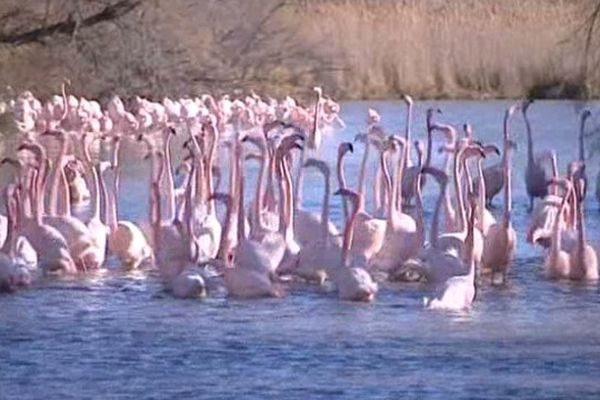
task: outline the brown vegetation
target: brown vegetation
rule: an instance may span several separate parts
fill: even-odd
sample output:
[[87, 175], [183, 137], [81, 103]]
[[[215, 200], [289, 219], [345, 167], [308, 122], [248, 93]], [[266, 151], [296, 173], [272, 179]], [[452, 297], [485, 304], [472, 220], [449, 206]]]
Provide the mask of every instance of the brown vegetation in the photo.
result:
[[[408, 92], [419, 98], [472, 98], [534, 96], [543, 97], [600, 97], [600, 76], [595, 71], [595, 51], [585, 56], [585, 23], [598, 1], [594, 0], [458, 0], [450, 2], [442, 0], [205, 0], [4, 0], [0, 6], [0, 88], [10, 84], [17, 91], [27, 88], [43, 94], [55, 92], [65, 76], [70, 78], [76, 91], [100, 97], [112, 93], [153, 96], [192, 94], [207, 90], [215, 92], [252, 89], [276, 95], [287, 93], [307, 93], [307, 89], [318, 83], [340, 98], [385, 98]], [[106, 7], [118, 7], [119, 14], [106, 14]], [[590, 49], [600, 48], [592, 41]]]

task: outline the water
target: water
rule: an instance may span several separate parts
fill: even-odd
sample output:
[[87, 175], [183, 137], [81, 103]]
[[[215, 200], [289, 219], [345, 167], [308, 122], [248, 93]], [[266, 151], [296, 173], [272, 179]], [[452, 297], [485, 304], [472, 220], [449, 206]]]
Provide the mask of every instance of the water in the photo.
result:
[[[546, 281], [541, 273], [542, 254], [525, 243], [524, 234], [527, 219], [523, 177], [526, 148], [522, 119], [517, 116], [513, 131], [519, 146], [514, 162], [514, 222], [519, 241], [513, 272], [506, 287], [484, 287], [471, 313], [447, 314], [423, 310], [422, 299], [428, 289], [415, 284], [383, 286], [374, 304], [341, 303], [330, 290], [298, 286], [284, 299], [237, 301], [219, 297], [198, 301], [179, 301], [164, 294], [156, 277], [139, 271], [126, 273], [113, 268], [88, 277], [63, 281], [45, 280], [31, 290], [0, 297], [0, 399], [61, 398], [239, 398], [262, 399], [299, 398], [430, 398], [434, 399], [507, 398], [597, 398], [600, 392], [600, 306], [597, 286]], [[578, 121], [573, 102], [538, 102], [529, 109], [538, 147], [559, 149], [561, 169], [577, 156], [576, 139]], [[444, 113], [440, 120], [456, 124], [469, 121], [482, 141], [499, 141], [505, 102], [438, 102]], [[362, 130], [367, 106], [377, 107], [391, 133], [403, 130], [404, 110], [399, 102], [363, 103], [345, 103], [342, 108], [347, 130], [325, 140], [323, 155], [332, 161], [336, 144]], [[125, 218], [136, 220], [146, 216], [147, 170], [136, 155], [128, 157], [120, 211]], [[305, 207], [317, 209], [321, 196], [320, 177], [310, 174], [305, 190]], [[591, 241], [598, 243], [599, 220], [594, 196], [588, 196], [586, 207]], [[425, 103], [417, 104], [414, 134], [423, 136]], [[355, 178], [362, 149], [347, 160], [349, 179]], [[437, 188], [428, 184], [425, 195], [429, 217]], [[591, 160], [588, 171], [593, 188], [598, 162]], [[339, 222], [340, 206], [333, 202], [333, 217]]]

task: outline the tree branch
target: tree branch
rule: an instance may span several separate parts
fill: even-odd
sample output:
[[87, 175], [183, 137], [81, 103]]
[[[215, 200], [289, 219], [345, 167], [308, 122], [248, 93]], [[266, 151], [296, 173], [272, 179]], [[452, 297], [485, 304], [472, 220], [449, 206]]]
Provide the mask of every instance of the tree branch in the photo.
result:
[[55, 35], [65, 35], [72, 36], [77, 29], [89, 27], [108, 21], [114, 20], [124, 16], [142, 4], [142, 0], [121, 0], [113, 4], [109, 5], [100, 11], [79, 21], [74, 21], [70, 15], [66, 20], [53, 24], [21, 33], [12, 33], [0, 35], [0, 43], [18, 46], [31, 43], [41, 42], [42, 40]]

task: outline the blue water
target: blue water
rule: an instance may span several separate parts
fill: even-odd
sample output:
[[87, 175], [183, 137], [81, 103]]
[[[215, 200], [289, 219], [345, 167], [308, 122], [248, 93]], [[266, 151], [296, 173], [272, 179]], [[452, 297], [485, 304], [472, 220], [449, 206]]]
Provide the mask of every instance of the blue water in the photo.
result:
[[[523, 241], [527, 218], [523, 176], [526, 152], [524, 129], [518, 116], [513, 135], [520, 145], [514, 161], [514, 223], [520, 240], [509, 284], [504, 287], [483, 286], [472, 312], [459, 314], [430, 312], [422, 308], [422, 298], [429, 290], [419, 284], [383, 284], [374, 304], [356, 304], [339, 301], [329, 287], [293, 286], [284, 299], [237, 301], [218, 296], [202, 300], [177, 301], [166, 294], [152, 272], [125, 272], [113, 267], [86, 277], [38, 282], [31, 290], [0, 296], [0, 399], [165, 398], [337, 399], [372, 398], [491, 399], [516, 398], [600, 398], [600, 310], [598, 286], [548, 281], [541, 275], [542, 253]], [[574, 102], [539, 102], [529, 108], [537, 147], [558, 149], [561, 168], [577, 156], [576, 139], [578, 119]], [[469, 121], [482, 141], [499, 140], [505, 102], [439, 102], [444, 113], [439, 120], [456, 124]], [[363, 129], [367, 106], [378, 108], [391, 134], [403, 130], [404, 111], [400, 102], [362, 103], [343, 103], [342, 110], [348, 129], [326, 139], [322, 155], [332, 161], [336, 144]], [[147, 169], [132, 153], [124, 177], [120, 212], [132, 221], [146, 217]], [[307, 176], [304, 207], [317, 210], [321, 197], [320, 176]], [[586, 205], [591, 242], [597, 244], [600, 218], [591, 190]], [[429, 103], [418, 103], [413, 133], [422, 137], [424, 130], [423, 110]], [[362, 151], [357, 145], [357, 153], [348, 159], [348, 176], [353, 182]], [[426, 191], [427, 214], [429, 218], [437, 188], [428, 184]], [[594, 187], [598, 161], [590, 160], [588, 172]], [[334, 218], [339, 221], [339, 204], [333, 203]]]

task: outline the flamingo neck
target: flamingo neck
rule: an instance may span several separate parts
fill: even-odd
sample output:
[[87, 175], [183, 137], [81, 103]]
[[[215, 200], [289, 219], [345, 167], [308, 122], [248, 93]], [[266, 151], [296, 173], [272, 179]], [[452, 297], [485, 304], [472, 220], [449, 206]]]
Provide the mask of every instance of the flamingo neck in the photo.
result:
[[430, 232], [430, 244], [434, 249], [437, 245], [439, 233], [439, 217], [440, 211], [446, 190], [446, 184], [440, 184], [440, 193], [436, 202], [436, 206], [434, 212], [432, 220], [432, 226]]
[[304, 147], [301, 151], [301, 156], [299, 166], [297, 171], [296, 180], [294, 191], [293, 200], [295, 207], [294, 209], [302, 209], [303, 186], [304, 174], [304, 170], [303, 166], [306, 160], [306, 151]]
[[509, 138], [509, 130], [508, 126], [509, 122], [509, 118], [507, 116], [504, 123], [504, 141], [503, 164], [503, 171], [505, 184], [504, 197], [504, 213], [503, 218], [504, 226], [506, 227], [510, 226], [511, 221], [512, 203], [512, 179], [510, 159], [511, 153]]
[[164, 165], [163, 168], [166, 172], [166, 205], [167, 209], [166, 218], [168, 221], [172, 221], [175, 217], [176, 212], [174, 183], [173, 176], [173, 169], [171, 161], [171, 149], [172, 135], [170, 131], [166, 129], [166, 136], [164, 139], [164, 156], [163, 161]]
[[361, 203], [363, 202], [362, 195], [358, 195], [353, 202], [353, 209], [348, 221], [345, 226], [343, 239], [341, 259], [342, 259], [342, 267], [346, 267], [349, 265], [350, 257], [350, 251], [352, 240], [353, 240], [354, 226], [358, 214], [362, 208]]
[[283, 213], [284, 219], [284, 231], [286, 243], [293, 241], [294, 235], [294, 230], [293, 232], [294, 224], [294, 213], [295, 209], [294, 204], [294, 200], [292, 196], [293, 188], [292, 180], [288, 164], [283, 157], [282, 160], [282, 167], [283, 175], [282, 177], [284, 185], [285, 197], [284, 209]]
[[465, 241], [468, 256], [469, 264], [469, 277], [471, 277], [475, 286], [476, 267], [474, 246], [475, 214], [474, 210], [472, 210], [469, 219], [467, 229], [467, 235]]
[[261, 159], [260, 166], [258, 174], [258, 179], [256, 183], [255, 193], [254, 198], [254, 209], [253, 216], [255, 223], [257, 223], [260, 228], [264, 228], [262, 219], [261, 215], [263, 208], [263, 198], [262, 194], [265, 189], [265, 173], [268, 166], [267, 163], [268, 163], [266, 155], [264, 149], [261, 149]]
[[[535, 163], [534, 158], [533, 140], [531, 127], [526, 111], [523, 111], [523, 115], [526, 127], [527, 136], [528, 156], [528, 163], [533, 164]], [[505, 151], [506, 153], [506, 148]]]
[[387, 194], [387, 219], [390, 223], [394, 218], [395, 214], [392, 185], [392, 180], [390, 176], [387, 159], [386, 151], [382, 151], [380, 155], [380, 168], [385, 186], [384, 190]]
[[267, 176], [266, 187], [264, 195], [263, 202], [268, 210], [273, 212], [276, 211], [277, 205], [275, 199], [274, 176], [276, 172], [277, 168], [277, 164], [275, 158], [274, 151], [269, 143], [267, 143], [267, 150], [265, 154], [268, 158], [268, 163]]
[[228, 262], [228, 253], [230, 246], [230, 238], [232, 233], [233, 219], [232, 201], [234, 200], [230, 195], [225, 202], [226, 211], [223, 229], [220, 239], [219, 246], [217, 254], [217, 259], [222, 260], [220, 261]]
[[[320, 141], [319, 122], [320, 117], [321, 113], [321, 94], [317, 92], [317, 97], [315, 107], [314, 119], [313, 120], [312, 129], [311, 142], [309, 147], [317, 149], [316, 148]], [[304, 158], [302, 161], [305, 162]]]
[[331, 191], [329, 174], [324, 174], [325, 187], [324, 190], [323, 203], [321, 217], [321, 236], [324, 244], [327, 245], [329, 242], [329, 226], [330, 204], [330, 191]]
[[365, 149], [364, 151], [359, 174], [358, 187], [358, 191], [357, 191], [360, 196], [364, 195], [364, 188], [366, 173], [366, 167], [369, 155], [370, 147], [369, 138], [367, 133], [367, 137], [365, 143]]
[[7, 192], [5, 192], [5, 201], [7, 224], [7, 233], [6, 237], [5, 242], [2, 247], [2, 252], [6, 254], [13, 254], [14, 246], [14, 239], [16, 227], [16, 217], [14, 207], [13, 199], [10, 198]]
[[[558, 170], [557, 159], [556, 155], [552, 153], [551, 160], [551, 164], [552, 174], [553, 178], [557, 179], [559, 174]], [[551, 194], [556, 195], [558, 195], [558, 189], [556, 185], [552, 185]]]
[[579, 160], [583, 162], [585, 161], [585, 151], [584, 134], [586, 119], [587, 119], [585, 115], [584, 113], [581, 119], [579, 137]]
[[425, 166], [428, 167], [430, 166], [432, 155], [432, 144], [433, 146], [432, 137], [432, 129], [431, 116], [429, 115], [428, 114], [426, 122], [427, 130], [427, 146], [425, 162]]
[[386, 202], [385, 196], [387, 188], [385, 184], [387, 183], [382, 170], [381, 166], [378, 166], [373, 183], [373, 191], [372, 189], [374, 209], [376, 213], [383, 212], [382, 207]]
[[61, 173], [63, 161], [67, 153], [68, 145], [66, 138], [59, 138], [60, 146], [59, 154], [52, 169], [53, 170], [52, 181], [50, 191], [49, 210], [48, 214], [52, 216], [57, 215], [58, 209], [58, 203], [59, 189], [61, 177]]
[[[346, 181], [344, 171], [344, 157], [342, 154], [338, 154], [336, 166], [336, 171], [339, 188], [346, 188]], [[343, 211], [344, 223], [347, 223], [348, 217], [348, 203], [346, 198], [342, 197], [342, 205]]]
[[455, 152], [454, 165], [453, 170], [454, 174], [453, 178], [456, 195], [458, 210], [459, 219], [458, 221], [459, 225], [458, 230], [461, 232], [466, 232], [467, 228], [466, 223], [466, 210], [464, 202], [462, 186], [460, 182], [460, 160], [462, 157], [462, 151]]
[[118, 189], [119, 183], [118, 176], [119, 172], [118, 171], [119, 167], [116, 167], [114, 173], [115, 173], [115, 177], [113, 181], [113, 189], [112, 194], [108, 197], [110, 202], [109, 213], [109, 224], [111, 232], [117, 231], [118, 225], [118, 193], [119, 187]]
[[415, 193], [415, 221], [416, 225], [417, 241], [418, 245], [422, 247], [424, 245], [425, 237], [425, 232], [424, 211], [421, 186], [421, 178], [420, 173], [416, 180]]
[[584, 248], [587, 244], [586, 235], [586, 231], [583, 204], [577, 200], [577, 196], [573, 196], [575, 199], [574, 203], [577, 203], [576, 211], [577, 223], [578, 248], [579, 255], [583, 255]]
[[[211, 144], [210, 144], [208, 161], [206, 167], [206, 173], [207, 191], [207, 195], [211, 195], [215, 190], [213, 179], [213, 164], [214, 166], [217, 150], [217, 146], [219, 138], [219, 135], [215, 128], [209, 127], [208, 131], [209, 131], [211, 138]], [[207, 205], [209, 214], [216, 216], [216, 206], [214, 200], [210, 200]]]
[[554, 218], [553, 225], [551, 251], [557, 252], [561, 250], [562, 233], [561, 224], [562, 217], [565, 211], [567, 202], [571, 192], [567, 191], [564, 195], [562, 199], [560, 204], [559, 209]]
[[486, 202], [486, 188], [485, 181], [483, 173], [483, 159], [479, 159], [477, 164], [478, 172], [478, 183], [479, 187], [478, 200], [478, 204], [479, 228], [483, 233], [483, 221], [485, 212]]
[[390, 212], [395, 209], [398, 214], [402, 213], [402, 202], [403, 198], [402, 189], [402, 182], [404, 174], [408, 159], [409, 149], [409, 141], [406, 141], [406, 145], [402, 147], [395, 170], [395, 174], [392, 187], [391, 202], [393, 207], [388, 206]]
[[244, 240], [246, 239], [245, 220], [245, 209], [244, 205], [245, 187], [245, 177], [244, 177], [242, 161], [243, 157], [241, 154], [238, 158], [238, 216], [237, 214], [238, 222], [238, 227], [237, 225], [238, 233], [238, 241]]
[[[190, 177], [185, 188], [184, 198], [185, 203], [183, 207], [183, 226], [186, 228], [182, 231], [187, 241], [191, 244], [191, 241], [194, 235], [194, 223], [193, 219], [194, 203], [194, 181], [195, 183], [194, 175], [202, 172], [192, 163], [190, 171]], [[159, 207], [160, 210], [160, 204]]]
[[60, 174], [60, 184], [61, 182], [60, 191], [60, 197], [61, 201], [58, 204], [57, 215], [62, 216], [70, 216], [70, 200], [69, 185], [63, 168], [61, 168], [59, 172]]

